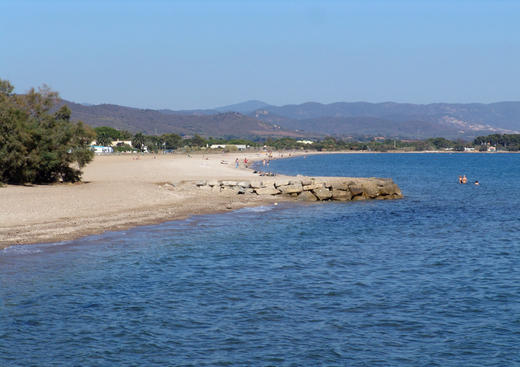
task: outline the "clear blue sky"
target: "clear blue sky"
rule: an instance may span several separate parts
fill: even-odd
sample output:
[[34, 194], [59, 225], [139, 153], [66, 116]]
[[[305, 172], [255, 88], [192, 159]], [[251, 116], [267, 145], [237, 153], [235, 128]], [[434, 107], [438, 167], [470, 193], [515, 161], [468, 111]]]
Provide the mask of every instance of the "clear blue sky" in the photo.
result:
[[349, 101], [430, 103], [435, 102], [489, 102], [520, 99], [520, 1], [496, 0], [451, 0], [275, 1], [208, 1], [56, 0], [0, 0], [1, 27], [0, 36], [0, 78], [11, 80], [19, 93], [45, 82], [68, 100], [90, 103], [112, 103], [136, 107], [181, 109], [214, 107], [254, 99], [278, 105], [311, 101], [324, 102]]

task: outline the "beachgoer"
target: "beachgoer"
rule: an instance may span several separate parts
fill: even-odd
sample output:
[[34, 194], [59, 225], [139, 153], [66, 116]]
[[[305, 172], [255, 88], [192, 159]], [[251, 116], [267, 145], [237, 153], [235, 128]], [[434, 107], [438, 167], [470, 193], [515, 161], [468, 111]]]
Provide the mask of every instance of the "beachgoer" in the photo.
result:
[[479, 186], [480, 185], [478, 180], [477, 180], [473, 183], [477, 186]]
[[468, 183], [467, 182], [467, 178], [466, 175], [463, 175], [462, 182], [464, 184]]
[[459, 175], [459, 179], [457, 180], [459, 180], [459, 184], [460, 184], [464, 183], [462, 181], [462, 176]]
[[239, 166], [239, 160], [240, 159], [236, 158], [235, 163], [236, 168], [240, 167]]
[[265, 167], [266, 163], [266, 161], [264, 158], [262, 161], [263, 166]]

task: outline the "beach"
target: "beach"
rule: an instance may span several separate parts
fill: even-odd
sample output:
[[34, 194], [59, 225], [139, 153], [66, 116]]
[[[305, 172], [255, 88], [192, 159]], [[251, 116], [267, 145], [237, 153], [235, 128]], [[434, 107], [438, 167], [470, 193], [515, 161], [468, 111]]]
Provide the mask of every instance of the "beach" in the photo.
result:
[[[181, 185], [185, 181], [210, 180], [261, 180], [260, 176], [244, 166], [244, 157], [251, 161], [264, 159], [265, 152], [239, 153], [144, 155], [97, 155], [92, 162], [84, 168], [83, 182], [74, 184], [66, 184], [23, 186], [7, 186], [0, 188], [0, 248], [18, 244], [64, 241], [109, 230], [120, 230], [138, 225], [158, 223], [170, 220], [181, 219], [193, 215], [213, 213], [255, 205], [268, 204], [281, 199], [264, 196], [220, 194], [198, 190], [192, 185]], [[240, 168], [235, 167], [235, 158], [240, 160]]]

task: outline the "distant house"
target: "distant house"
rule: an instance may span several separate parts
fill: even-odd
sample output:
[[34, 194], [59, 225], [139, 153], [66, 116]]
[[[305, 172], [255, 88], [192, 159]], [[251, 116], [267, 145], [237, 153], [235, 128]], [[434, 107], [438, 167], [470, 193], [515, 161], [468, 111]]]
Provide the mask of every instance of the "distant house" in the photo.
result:
[[113, 148], [104, 146], [92, 145], [91, 148], [96, 154], [102, 154], [113, 153]]
[[132, 141], [130, 140], [116, 140], [111, 142], [111, 147], [116, 147], [128, 145], [128, 146], [132, 147]]
[[239, 151], [247, 149], [248, 147], [247, 145], [237, 144], [214, 144], [210, 146], [210, 149], [223, 149], [231, 147], [235, 147]]
[[494, 146], [488, 146], [487, 149], [488, 152], [496, 152], [496, 147]]
[[475, 148], [473, 147], [464, 147], [464, 151], [467, 152], [474, 152], [475, 150]]
[[308, 140], [297, 140], [296, 143], [308, 145], [312, 144], [315, 142]]

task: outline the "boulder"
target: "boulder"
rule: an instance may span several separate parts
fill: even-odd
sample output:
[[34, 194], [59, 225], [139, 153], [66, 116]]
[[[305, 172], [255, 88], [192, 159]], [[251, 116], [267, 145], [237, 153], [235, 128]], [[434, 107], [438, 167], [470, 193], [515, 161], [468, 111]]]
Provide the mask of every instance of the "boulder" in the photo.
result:
[[331, 198], [332, 196], [332, 192], [326, 188], [324, 187], [320, 187], [322, 188], [319, 188], [312, 190], [312, 193], [320, 200], [326, 200]]
[[400, 193], [399, 187], [392, 181], [387, 181], [383, 182], [377, 183], [379, 195], [383, 195], [384, 196], [388, 195], [392, 195], [396, 193]]
[[242, 188], [247, 188], [251, 187], [251, 186], [250, 182], [244, 181], [240, 182], [239, 181], [237, 185]]
[[347, 183], [345, 182], [332, 182], [331, 185], [333, 190], [339, 190], [348, 191], [349, 189], [349, 187]]
[[258, 188], [253, 190], [259, 195], [275, 195], [280, 194], [280, 191], [277, 189], [273, 187], [267, 187], [263, 188]]
[[235, 181], [222, 181], [221, 184], [223, 186], [237, 186], [237, 182]]
[[302, 188], [304, 191], [308, 191], [320, 188], [324, 188], [323, 183], [314, 183], [312, 184], [303, 186]]
[[370, 198], [375, 198], [378, 196], [379, 192], [376, 182], [372, 181], [368, 181], [363, 184], [364, 194]]
[[274, 184], [277, 189], [280, 186], [284, 186], [289, 185], [289, 180], [277, 180]]
[[210, 180], [212, 181], [208, 181], [208, 185], [212, 187], [216, 186], [220, 186], [219, 185], [218, 181], [214, 180]]
[[318, 200], [316, 196], [309, 191], [302, 191], [297, 197], [298, 200], [305, 201], [316, 201]]
[[401, 192], [399, 188], [398, 191], [390, 196], [395, 199], [402, 198], [403, 198], [403, 194]]
[[350, 191], [346, 191], [338, 189], [334, 189], [333, 187], [332, 192], [332, 198], [333, 200], [342, 201], [349, 201], [352, 199], [352, 195]]
[[280, 186], [276, 187], [284, 194], [291, 194], [295, 193], [297, 194], [303, 191], [302, 186], [300, 182], [296, 182], [298, 183], [288, 185]]
[[315, 182], [312, 179], [308, 178], [304, 178], [306, 177], [302, 178], [301, 183], [304, 186], [308, 186], [313, 184]]
[[194, 184], [199, 187], [204, 186], [208, 185], [207, 184], [207, 181], [198, 181]]
[[360, 196], [364, 193], [364, 190], [362, 186], [353, 184], [349, 184], [349, 190], [351, 193], [353, 197]]

